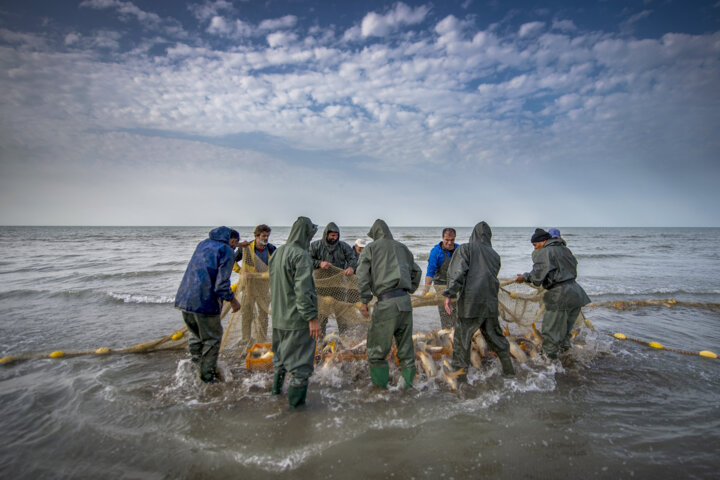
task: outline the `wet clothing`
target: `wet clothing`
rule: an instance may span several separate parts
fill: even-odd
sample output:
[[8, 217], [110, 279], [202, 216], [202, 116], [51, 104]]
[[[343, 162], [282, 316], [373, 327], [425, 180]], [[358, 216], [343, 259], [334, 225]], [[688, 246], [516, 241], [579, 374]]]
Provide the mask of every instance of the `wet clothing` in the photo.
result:
[[[325, 261], [330, 262], [333, 266], [343, 270], [350, 267], [355, 270], [357, 266], [357, 257], [353, 248], [348, 244], [340, 240], [340, 230], [334, 222], [330, 222], [323, 231], [322, 238], [311, 243], [309, 251], [313, 261], [313, 266], [316, 270], [315, 275], [323, 279], [336, 273], [320, 269], [321, 262]], [[326, 308], [319, 318], [321, 323], [322, 335], [325, 336], [329, 315], [334, 314], [338, 327], [338, 334], [345, 335], [353, 325], [350, 317], [344, 318], [343, 312], [347, 309], [333, 310], [328, 312]], [[318, 288], [318, 295], [331, 297], [341, 302], [354, 302], [358, 300], [348, 298], [348, 289], [339, 287]], [[330, 232], [338, 233], [338, 240], [333, 244], [329, 243], [327, 239]]]
[[543, 318], [542, 334], [543, 338], [543, 349], [550, 358], [555, 358], [559, 352], [570, 348], [571, 329], [580, 311], [581, 307], [590, 303], [590, 299], [580, 285], [576, 284], [577, 270], [577, 260], [561, 238], [552, 238], [547, 240], [543, 248], [533, 251], [533, 270], [523, 274], [523, 279], [547, 290], [543, 297], [546, 312]]
[[212, 230], [209, 234], [209, 238], [202, 241], [198, 244], [189, 262], [175, 298], [175, 307], [188, 312], [210, 315], [220, 313], [223, 300], [230, 301], [233, 297], [233, 293], [230, 287], [230, 280], [233, 264], [233, 249], [229, 246], [230, 236], [230, 228], [222, 226]]
[[357, 269], [357, 278], [361, 302], [368, 304], [374, 295], [378, 297], [378, 301], [373, 309], [371, 323], [368, 331], [367, 344], [368, 359], [373, 382], [382, 387], [386, 386], [388, 365], [386, 358], [391, 349], [393, 336], [397, 344], [397, 353], [406, 383], [414, 378], [415, 357], [412, 339], [413, 322], [411, 301], [409, 295], [417, 289], [421, 281], [422, 271], [414, 261], [412, 254], [406, 246], [394, 240], [386, 222], [377, 219], [368, 234], [374, 241], [367, 246], [360, 256]]
[[479, 328], [490, 350], [494, 351], [502, 361], [504, 357], [509, 359], [509, 343], [502, 331], [498, 317], [476, 318], [468, 318], [458, 317], [454, 332], [452, 365], [454, 369], [468, 369], [470, 365], [470, 354], [473, 336]]
[[205, 382], [211, 382], [216, 380], [216, 366], [223, 333], [223, 329], [221, 323], [220, 315], [206, 315], [182, 311], [183, 319], [190, 333], [188, 341], [188, 348], [191, 355], [191, 361], [197, 366], [201, 380]]
[[299, 217], [292, 226], [286, 244], [278, 248], [270, 259], [270, 281], [272, 318], [273, 358], [273, 365], [276, 374], [289, 372], [291, 376], [290, 385], [296, 387], [307, 386], [308, 380], [313, 371], [315, 342], [310, 335], [309, 321], [318, 317], [317, 295], [313, 275], [312, 260], [308, 252], [309, 242], [318, 229], [307, 217]]
[[448, 270], [448, 287], [442, 294], [447, 297], [453, 298], [459, 293], [459, 297], [457, 302], [458, 316], [465, 318], [489, 318], [498, 316], [498, 298], [499, 282], [497, 277], [501, 264], [500, 257], [492, 247], [491, 241], [492, 231], [486, 222], [480, 222], [475, 227], [471, 235], [469, 243], [459, 246], [449, 263]]
[[455, 245], [455, 249], [451, 250], [445, 250], [440, 242], [432, 248], [428, 260], [428, 264], [426, 276], [433, 278], [433, 284], [447, 285], [447, 266], [446, 262], [450, 260], [455, 251], [457, 251], [458, 245]]
[[[457, 251], [458, 245], [452, 250], [448, 250], [444, 249], [441, 242], [434, 246], [430, 253], [426, 276], [433, 278], [433, 285], [435, 285], [435, 289], [439, 294], [444, 290], [447, 283], [447, 272], [453, 253]], [[438, 312], [441, 322], [441, 328], [446, 329], [452, 328], [455, 324], [457, 317], [456, 304], [451, 305], [451, 314], [447, 313], [443, 305], [438, 306]]]
[[329, 233], [334, 232], [340, 234], [340, 230], [334, 222], [330, 222], [324, 230], [322, 238], [311, 243], [309, 250], [313, 261], [313, 267], [318, 270], [322, 261], [326, 261], [343, 270], [351, 266], [355, 271], [357, 264], [357, 259], [353, 248], [348, 244], [339, 238], [334, 244], [329, 243], [327, 239]]
[[199, 243], [191, 258], [176, 295], [175, 307], [182, 310], [183, 319], [190, 333], [188, 347], [193, 361], [198, 367], [201, 380], [207, 382], [214, 381], [216, 377], [215, 371], [223, 330], [220, 321], [220, 313], [223, 300], [230, 301], [234, 295], [230, 287], [230, 279], [233, 263], [233, 249], [229, 246], [230, 236], [230, 228], [222, 226], [210, 231], [209, 238]]
[[491, 246], [492, 231], [486, 222], [480, 222], [475, 227], [471, 235], [469, 243], [459, 246], [449, 263], [448, 270], [448, 288], [441, 294], [452, 299], [459, 294], [457, 302], [458, 319], [455, 328], [453, 350], [453, 367], [467, 369], [469, 365], [470, 350], [473, 336], [476, 330], [480, 329], [490, 348], [502, 358], [509, 355], [509, 344], [502, 332], [498, 318], [498, 300], [499, 282], [497, 277], [501, 264], [500, 257]]
[[[242, 341], [248, 344], [267, 341], [268, 318], [270, 301], [269, 279], [256, 276], [249, 276], [243, 280], [242, 287], [241, 308], [240, 312]], [[248, 246], [238, 250], [235, 254], [235, 262], [239, 261], [244, 258], [242, 267], [238, 272], [245, 273], [263, 273], [268, 272], [268, 260], [276, 250], [275, 246], [269, 243], [260, 253], [256, 247], [256, 240], [253, 240]]]

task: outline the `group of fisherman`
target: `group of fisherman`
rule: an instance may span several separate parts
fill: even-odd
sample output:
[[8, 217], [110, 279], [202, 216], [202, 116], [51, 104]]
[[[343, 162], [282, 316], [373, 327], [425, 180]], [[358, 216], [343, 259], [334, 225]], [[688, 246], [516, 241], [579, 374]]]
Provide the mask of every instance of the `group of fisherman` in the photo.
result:
[[[267, 313], [272, 310], [273, 396], [282, 394], [286, 375], [290, 373], [287, 394], [291, 408], [305, 404], [309, 379], [313, 371], [316, 343], [324, 334], [328, 319], [319, 315], [317, 290], [313, 274], [338, 266], [346, 276], [356, 275], [361, 315], [370, 319], [366, 345], [371, 382], [384, 389], [389, 383], [388, 355], [395, 340], [401, 373], [406, 386], [411, 387], [416, 375], [411, 297], [421, 284], [422, 272], [409, 249], [394, 239], [388, 226], [381, 218], [375, 221], [368, 233], [373, 242], [357, 241], [353, 247], [340, 240], [340, 230], [333, 221], [327, 225], [320, 240], [310, 243], [318, 228], [308, 217], [299, 217], [292, 226], [286, 244], [277, 248], [268, 242], [270, 227], [261, 224], [255, 229], [253, 242], [240, 242], [238, 231], [222, 226], [211, 231], [208, 238], [199, 243], [190, 261], [176, 296], [175, 305], [180, 310], [190, 333], [188, 344], [192, 362], [197, 365], [200, 379], [205, 382], [218, 381], [216, 366], [222, 334], [220, 315], [223, 301], [229, 302], [232, 312], [241, 311], [243, 338], [250, 338], [253, 321], [259, 336], [267, 332]], [[509, 344], [500, 327], [498, 302], [500, 257], [491, 245], [492, 232], [487, 222], [480, 222], [474, 228], [468, 243], [456, 246], [454, 228], [443, 229], [441, 242], [431, 250], [423, 290], [427, 294], [432, 287], [446, 299], [440, 308], [442, 328], [454, 328], [452, 367], [459, 372], [457, 381], [466, 382], [473, 336], [478, 329], [500, 360], [504, 375], [514, 375]], [[556, 229], [536, 229], [531, 238], [534, 247], [532, 271], [517, 275], [516, 283], [528, 282], [546, 289], [544, 300], [546, 310], [542, 327], [543, 351], [551, 360], [570, 348], [571, 329], [582, 307], [591, 301], [576, 281], [577, 261]], [[230, 276], [241, 260], [245, 272], [265, 273], [266, 284], [258, 283], [255, 287], [269, 292], [269, 302], [245, 290], [240, 303], [231, 287]], [[347, 301], [347, 293], [340, 290], [331, 294], [341, 301]], [[349, 327], [337, 315], [339, 333]], [[371, 312], [369, 306], [374, 296], [377, 300]]]

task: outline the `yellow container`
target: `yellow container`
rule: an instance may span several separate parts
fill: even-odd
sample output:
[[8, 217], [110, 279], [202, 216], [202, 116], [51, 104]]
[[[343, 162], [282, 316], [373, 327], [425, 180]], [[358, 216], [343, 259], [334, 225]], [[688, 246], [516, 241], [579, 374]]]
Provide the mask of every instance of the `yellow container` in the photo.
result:
[[255, 369], [260, 370], [269, 370], [273, 368], [272, 362], [273, 354], [271, 350], [272, 344], [270, 343], [262, 343], [260, 344], [254, 344], [248, 351], [246, 359], [246, 369], [251, 370]]

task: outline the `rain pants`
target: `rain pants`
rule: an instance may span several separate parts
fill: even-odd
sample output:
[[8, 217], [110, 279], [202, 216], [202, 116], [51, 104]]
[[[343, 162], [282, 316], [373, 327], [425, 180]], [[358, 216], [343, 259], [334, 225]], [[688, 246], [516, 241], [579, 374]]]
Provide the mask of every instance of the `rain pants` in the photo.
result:
[[[394, 239], [386, 223], [378, 218], [367, 235], [374, 240], [363, 251], [358, 259], [357, 277], [361, 303], [369, 303], [374, 295], [379, 297], [373, 311], [367, 338], [367, 350], [371, 376], [374, 383], [382, 387], [387, 386], [388, 366], [386, 358], [392, 346], [392, 338], [396, 337], [397, 353], [406, 383], [411, 385], [415, 372], [415, 356], [412, 340], [413, 322], [411, 301], [409, 295], [417, 289], [422, 277], [422, 271], [414, 261], [413, 255], [407, 247]], [[383, 298], [388, 294], [391, 298]]]
[[497, 353], [501, 360], [509, 355], [509, 344], [502, 332], [498, 318], [498, 294], [499, 286], [498, 275], [501, 264], [500, 257], [491, 246], [492, 231], [486, 222], [480, 222], [475, 227], [468, 243], [459, 246], [449, 261], [448, 272], [448, 285], [446, 290], [442, 292], [444, 296], [452, 298], [459, 294], [457, 305], [458, 316], [455, 327], [453, 350], [453, 367], [467, 369], [470, 364], [470, 352], [473, 334], [479, 329], [486, 340], [489, 348]]
[[229, 245], [230, 229], [224, 226], [211, 230], [209, 237], [198, 244], [191, 258], [176, 295], [175, 307], [182, 310], [183, 319], [189, 329], [190, 335], [188, 346], [193, 362], [198, 366], [200, 377], [205, 383], [215, 380], [215, 370], [223, 331], [220, 321], [220, 313], [223, 299], [229, 301], [234, 297], [229, 285], [234, 261], [234, 252]]
[[298, 217], [292, 227], [286, 244], [278, 248], [270, 258], [270, 288], [271, 292], [273, 364], [276, 376], [284, 376], [285, 372], [290, 372], [290, 387], [306, 388], [313, 369], [315, 349], [315, 341], [310, 335], [308, 322], [318, 316], [317, 296], [313, 275], [312, 260], [308, 252], [309, 242], [318, 229], [307, 217]]
[[571, 330], [581, 311], [581, 307], [590, 303], [590, 299], [580, 285], [576, 284], [577, 270], [577, 261], [563, 239], [559, 238], [553, 238], [546, 241], [544, 247], [533, 252], [533, 271], [522, 274], [524, 280], [546, 289], [543, 299], [546, 311], [543, 318], [542, 332], [543, 342], [543, 349], [549, 358], [556, 358], [558, 353], [571, 349]]

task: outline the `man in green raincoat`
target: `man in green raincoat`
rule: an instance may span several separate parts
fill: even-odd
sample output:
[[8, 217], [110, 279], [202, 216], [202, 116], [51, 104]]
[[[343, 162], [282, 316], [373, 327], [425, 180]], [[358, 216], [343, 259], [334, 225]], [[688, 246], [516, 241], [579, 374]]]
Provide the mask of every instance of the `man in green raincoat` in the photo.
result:
[[[474, 332], [479, 329], [486, 340], [489, 348], [497, 354], [501, 362], [504, 376], [515, 374], [509, 352], [509, 343], [503, 334], [499, 323], [498, 298], [499, 282], [497, 277], [501, 264], [500, 257], [492, 247], [491, 241], [492, 233], [488, 224], [483, 221], [475, 226], [468, 243], [458, 247], [449, 262], [448, 271], [448, 288], [441, 293], [445, 296], [445, 308], [449, 315], [451, 308], [451, 299], [459, 293], [457, 304], [458, 319], [455, 325], [452, 367], [468, 371], [471, 345]], [[466, 372], [458, 377], [458, 381], [466, 381]]]
[[[340, 239], [340, 230], [335, 222], [329, 222], [323, 233], [322, 238], [311, 243], [309, 249], [313, 262], [313, 266], [316, 270], [315, 274], [319, 280], [337, 274], [329, 270], [333, 266], [342, 270], [345, 276], [354, 275], [357, 264], [357, 258], [353, 249], [350, 245]], [[329, 315], [334, 313], [338, 328], [338, 334], [343, 335], [353, 326], [350, 318], [343, 315], [344, 308], [328, 312], [326, 308], [320, 314], [320, 318], [323, 336], [325, 335]], [[321, 288], [318, 292], [320, 296], [326, 296], [343, 303], [355, 303], [358, 298], [350, 299], [348, 289], [340, 287]]]
[[317, 295], [314, 281], [312, 261], [308, 251], [310, 241], [318, 229], [308, 217], [298, 217], [291, 229], [286, 244], [278, 248], [269, 261], [272, 322], [272, 343], [274, 374], [272, 394], [277, 395], [281, 393], [286, 371], [291, 375], [288, 390], [288, 400], [291, 407], [297, 407], [305, 404], [308, 382], [313, 370], [316, 340], [320, 338], [321, 327], [318, 318]]
[[590, 299], [580, 285], [576, 284], [577, 270], [577, 261], [565, 242], [562, 238], [553, 238], [547, 231], [537, 228], [530, 239], [535, 249], [532, 256], [534, 265], [532, 271], [517, 275], [516, 283], [530, 282], [537, 286], [541, 286], [546, 289], [543, 299], [546, 311], [543, 318], [542, 332], [543, 342], [543, 350], [549, 358], [556, 359], [559, 353], [565, 352], [571, 348], [571, 330], [581, 312], [581, 307], [590, 303]]
[[373, 310], [367, 338], [367, 349], [371, 380], [375, 385], [386, 389], [389, 379], [389, 369], [386, 357], [391, 350], [393, 336], [397, 344], [397, 355], [400, 361], [402, 375], [407, 386], [411, 386], [416, 373], [415, 364], [415, 356], [412, 339], [413, 323], [411, 300], [409, 294], [417, 289], [421, 281], [422, 271], [414, 261], [413, 255], [407, 247], [394, 239], [386, 223], [378, 218], [371, 228], [368, 234], [373, 240], [363, 251], [359, 258], [356, 272], [360, 297], [362, 313], [366, 318], [370, 316], [367, 305], [375, 294], [378, 300]]

